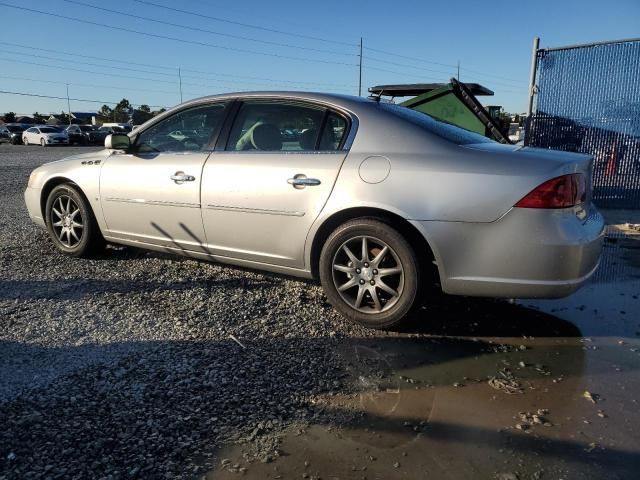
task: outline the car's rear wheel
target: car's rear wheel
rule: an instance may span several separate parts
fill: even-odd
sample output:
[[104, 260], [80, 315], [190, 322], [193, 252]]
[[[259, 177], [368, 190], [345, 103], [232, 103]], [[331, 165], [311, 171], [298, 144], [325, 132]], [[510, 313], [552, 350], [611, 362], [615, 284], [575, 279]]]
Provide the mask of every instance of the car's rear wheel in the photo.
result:
[[92, 211], [87, 201], [77, 188], [69, 184], [63, 184], [54, 188], [49, 195], [46, 204], [45, 211], [47, 228], [51, 239], [59, 250], [68, 255], [78, 257], [88, 256], [100, 248], [104, 246], [104, 241]]
[[45, 138], [41, 138], [40, 143], [42, 147], [46, 147], [46, 143], [44, 139]]
[[319, 268], [320, 277], [323, 288], [331, 304], [345, 317], [367, 327], [382, 329], [394, 327], [400, 323], [416, 304], [420, 287], [420, 274], [418, 257], [412, 247], [400, 233], [391, 226], [377, 219], [362, 218], [350, 221], [338, 227], [328, 238], [321, 252]]

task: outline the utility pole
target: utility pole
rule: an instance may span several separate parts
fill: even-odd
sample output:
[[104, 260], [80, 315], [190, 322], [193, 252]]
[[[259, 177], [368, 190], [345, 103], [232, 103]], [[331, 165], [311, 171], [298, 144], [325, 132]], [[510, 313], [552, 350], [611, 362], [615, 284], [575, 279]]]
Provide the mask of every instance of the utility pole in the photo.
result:
[[457, 76], [456, 78], [459, 82], [460, 80], [460, 62], [458, 59], [457, 64]]
[[359, 77], [358, 92], [358, 96], [361, 96], [362, 82], [362, 73], [363, 51], [363, 40], [361, 36], [360, 40], [359, 53]]
[[183, 97], [182, 86], [181, 73], [181, 69], [182, 68], [178, 67], [179, 86], [180, 94], [180, 103], [183, 103]]
[[537, 70], [537, 52], [538, 54], [540, 40], [539, 37], [534, 37], [532, 49], [532, 54], [530, 71], [529, 94], [529, 99], [527, 113], [527, 122], [529, 122], [532, 114], [534, 100], [534, 96], [536, 92], [536, 87], [535, 83]]
[[68, 116], [69, 124], [71, 124], [71, 115], [70, 108], [69, 89], [69, 84], [66, 84], [67, 103], [68, 107]]

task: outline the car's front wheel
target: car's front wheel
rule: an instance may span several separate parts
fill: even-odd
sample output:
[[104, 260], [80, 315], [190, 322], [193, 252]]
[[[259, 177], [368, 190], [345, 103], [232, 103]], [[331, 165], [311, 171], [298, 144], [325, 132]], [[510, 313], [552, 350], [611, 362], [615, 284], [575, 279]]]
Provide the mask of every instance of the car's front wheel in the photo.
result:
[[343, 316], [367, 327], [383, 329], [397, 326], [416, 304], [420, 285], [420, 274], [418, 257], [412, 247], [398, 231], [383, 221], [371, 218], [362, 218], [350, 221], [338, 227], [327, 239], [320, 256], [319, 270], [322, 286], [330, 302]]
[[81, 257], [89, 255], [104, 245], [104, 241], [92, 211], [87, 201], [74, 185], [64, 184], [54, 188], [49, 195], [45, 206], [47, 228], [50, 236], [57, 248], [64, 253], [71, 256]]

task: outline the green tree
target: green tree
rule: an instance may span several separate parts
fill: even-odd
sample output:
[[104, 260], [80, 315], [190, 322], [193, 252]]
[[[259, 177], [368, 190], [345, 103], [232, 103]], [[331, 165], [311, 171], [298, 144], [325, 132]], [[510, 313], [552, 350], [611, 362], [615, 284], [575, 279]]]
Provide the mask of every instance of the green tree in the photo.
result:
[[14, 123], [16, 120], [16, 114], [13, 112], [7, 112], [3, 117], [4, 122], [7, 123]]
[[71, 119], [69, 114], [64, 112], [65, 111], [61, 111], [61, 113], [59, 117], [60, 121], [64, 123], [62, 124], [69, 124]]
[[38, 113], [38, 112], [34, 112], [32, 116], [35, 124], [42, 124], [46, 122], [46, 118], [45, 116]]
[[143, 104], [139, 109], [135, 109], [133, 115], [133, 125], [139, 125], [149, 120], [153, 116], [150, 111], [149, 107]]
[[129, 101], [124, 97], [115, 107], [113, 110], [113, 114], [114, 122], [124, 123], [129, 120], [129, 111], [132, 107]]
[[101, 123], [114, 121], [113, 120], [113, 110], [107, 105], [102, 105], [102, 106], [98, 111], [98, 118]]

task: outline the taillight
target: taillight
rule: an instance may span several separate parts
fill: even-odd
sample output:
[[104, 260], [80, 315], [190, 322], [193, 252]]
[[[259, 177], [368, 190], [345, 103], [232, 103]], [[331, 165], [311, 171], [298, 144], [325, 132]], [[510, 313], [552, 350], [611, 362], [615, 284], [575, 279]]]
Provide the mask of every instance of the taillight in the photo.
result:
[[572, 207], [586, 201], [586, 179], [584, 174], [580, 173], [576, 173], [557, 177], [547, 181], [540, 185], [515, 204], [515, 207], [526, 208], [539, 208], [552, 209]]

